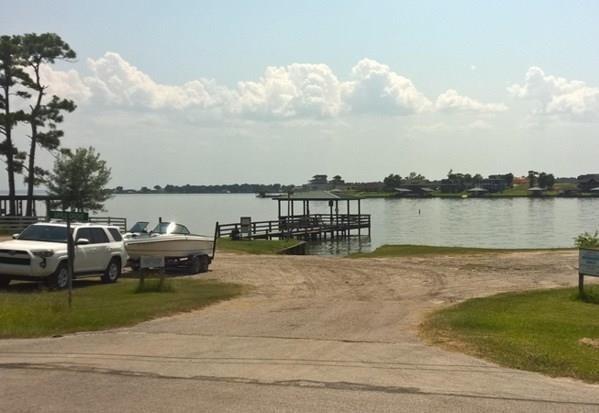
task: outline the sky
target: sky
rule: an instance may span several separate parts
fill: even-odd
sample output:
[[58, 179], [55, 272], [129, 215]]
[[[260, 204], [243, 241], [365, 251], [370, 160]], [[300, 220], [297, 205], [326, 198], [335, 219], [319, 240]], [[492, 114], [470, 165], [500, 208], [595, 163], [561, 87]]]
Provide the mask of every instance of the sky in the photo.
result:
[[[599, 46], [599, 2], [595, 1], [292, 1], [8, 1], [0, 0], [0, 34], [56, 32], [73, 47], [78, 59], [45, 67], [43, 73], [51, 93], [73, 99], [79, 108], [65, 117], [63, 144], [68, 147], [94, 146], [112, 169], [111, 186], [135, 187], [171, 184], [275, 183], [302, 184], [315, 174], [341, 175], [346, 181], [377, 181], [394, 172], [406, 177], [412, 170], [435, 180], [444, 177], [448, 171], [488, 174], [509, 172], [524, 176], [529, 169], [565, 176], [599, 172]], [[17, 129], [17, 143], [26, 148], [26, 129]], [[41, 154], [40, 164], [51, 168], [53, 159], [49, 154]], [[5, 171], [0, 176], [0, 188], [6, 187]]]

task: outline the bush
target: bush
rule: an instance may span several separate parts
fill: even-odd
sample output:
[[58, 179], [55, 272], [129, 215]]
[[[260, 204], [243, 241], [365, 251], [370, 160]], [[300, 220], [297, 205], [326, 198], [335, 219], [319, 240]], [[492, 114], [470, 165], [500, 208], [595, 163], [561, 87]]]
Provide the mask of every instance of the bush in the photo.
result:
[[575, 246], [579, 248], [599, 248], [599, 231], [595, 231], [594, 235], [588, 232], [580, 233], [575, 239]]

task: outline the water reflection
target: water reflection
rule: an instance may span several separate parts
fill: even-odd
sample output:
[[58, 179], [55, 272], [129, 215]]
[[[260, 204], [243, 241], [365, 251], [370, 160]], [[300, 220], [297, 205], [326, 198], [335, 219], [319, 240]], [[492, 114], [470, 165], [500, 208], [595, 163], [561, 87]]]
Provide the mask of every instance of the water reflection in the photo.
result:
[[[366, 251], [384, 244], [419, 244], [499, 248], [571, 247], [574, 236], [585, 231], [593, 231], [599, 227], [599, 198], [560, 198], [542, 199], [520, 198], [482, 199], [432, 199], [366, 199], [362, 201], [362, 212], [372, 214], [372, 231], [370, 241], [354, 238], [310, 246], [310, 251], [329, 254], [343, 254], [347, 251]], [[195, 233], [213, 234], [215, 221], [223, 223], [239, 222], [240, 216], [251, 216], [253, 221], [275, 219], [277, 214], [276, 202], [269, 199], [260, 199], [251, 194], [191, 195], [118, 195], [107, 202], [106, 207], [109, 215], [126, 217], [131, 224], [139, 219], [155, 223], [160, 215], [165, 220], [184, 223]], [[312, 213], [328, 213], [327, 202], [310, 203]]]
[[351, 253], [364, 252], [368, 252], [372, 251], [371, 239], [367, 236], [356, 236], [347, 238], [334, 240], [312, 241], [307, 242], [307, 254], [324, 255], [347, 255]]

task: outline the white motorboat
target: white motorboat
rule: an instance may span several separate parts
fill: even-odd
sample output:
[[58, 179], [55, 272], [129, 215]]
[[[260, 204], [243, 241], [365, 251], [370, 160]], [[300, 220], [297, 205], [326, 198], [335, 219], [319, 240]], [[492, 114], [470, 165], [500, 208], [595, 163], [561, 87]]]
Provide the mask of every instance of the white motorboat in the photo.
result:
[[161, 222], [151, 231], [147, 233], [148, 222], [138, 222], [132, 228], [124, 237], [125, 246], [129, 255], [130, 259], [135, 260], [142, 256], [173, 257], [184, 257], [202, 255], [213, 256], [214, 239], [210, 237], [191, 234], [189, 230], [183, 225], [172, 222]]

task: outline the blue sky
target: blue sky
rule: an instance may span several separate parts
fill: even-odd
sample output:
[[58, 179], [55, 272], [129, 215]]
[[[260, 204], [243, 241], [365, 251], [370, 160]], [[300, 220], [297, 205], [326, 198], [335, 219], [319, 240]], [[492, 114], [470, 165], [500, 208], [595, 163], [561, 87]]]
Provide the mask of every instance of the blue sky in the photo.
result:
[[[114, 183], [133, 186], [156, 183], [212, 183], [241, 181], [301, 183], [314, 173], [340, 174], [355, 180], [376, 180], [393, 171], [404, 175], [414, 170], [439, 178], [450, 169], [486, 173], [512, 170], [519, 175], [535, 167], [564, 176], [594, 171], [595, 160], [588, 152], [598, 153], [599, 51], [595, 40], [599, 38], [599, 1], [462, 1], [440, 2], [359, 1], [299, 2], [277, 1], [234, 2], [228, 1], [177, 2], [139, 1], [92, 1], [0, 2], [10, 13], [0, 14], [1, 33], [56, 32], [72, 45], [80, 57], [76, 63], [55, 65], [54, 72], [76, 70], [85, 90], [69, 91], [68, 82], [56, 91], [81, 99], [78, 111], [66, 120], [67, 145], [96, 145], [113, 167]], [[260, 82], [269, 67], [287, 68], [295, 63], [326, 66], [326, 70], [307, 66], [284, 72], [297, 86], [305, 79], [330, 73], [342, 84], [316, 117], [313, 106], [280, 106], [289, 89], [261, 87], [262, 98], [273, 101], [238, 104], [249, 96], [238, 89], [239, 82]], [[211, 100], [189, 105], [171, 98], [181, 90], [154, 86], [179, 87], [200, 79], [211, 79], [220, 90], [208, 92]], [[95, 76], [105, 85], [117, 66], [120, 74], [145, 74], [153, 83], [120, 83], [132, 93], [123, 97], [116, 91], [100, 96], [98, 82], [84, 79]], [[149, 158], [166, 157], [164, 170], [130, 173], [122, 151], [133, 150]], [[264, 167], [249, 171], [237, 165], [248, 159], [256, 165], [266, 155], [278, 160], [287, 156], [290, 146], [301, 146], [277, 173]], [[180, 161], [192, 162], [193, 151], [209, 154], [202, 168], [186, 168]], [[451, 107], [439, 105], [439, 96], [452, 89]], [[373, 99], [396, 87], [398, 92], [382, 100]], [[380, 65], [361, 64], [362, 76], [354, 71], [365, 58]], [[372, 80], [372, 73], [379, 75], [385, 66], [384, 80]], [[406, 78], [415, 88], [404, 89]], [[526, 73], [532, 76], [527, 88]], [[256, 98], [253, 84], [250, 98]]]

